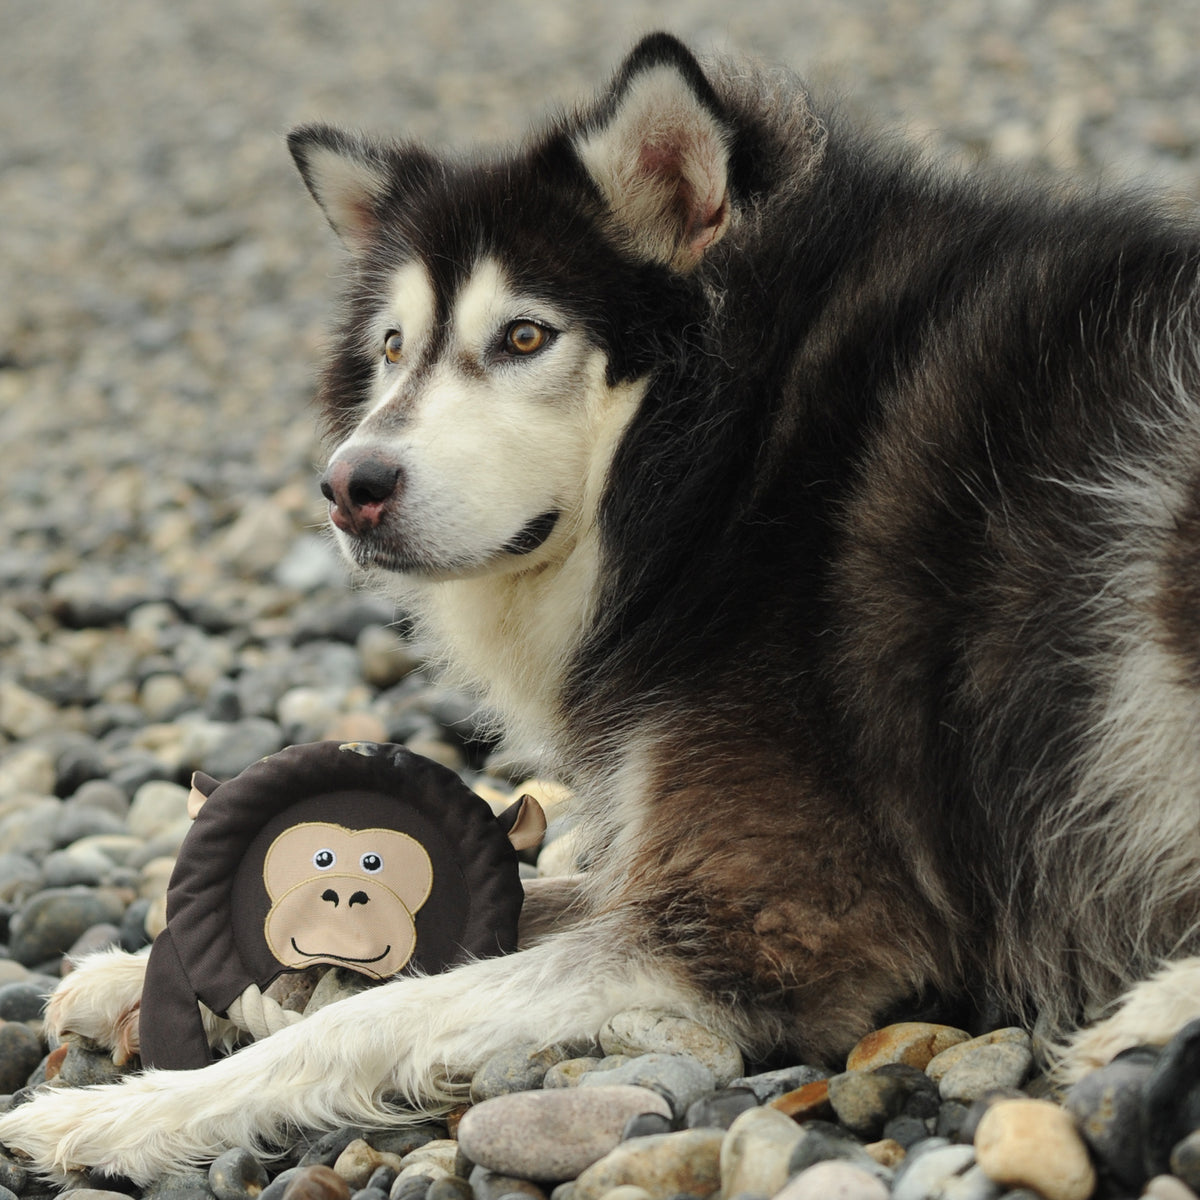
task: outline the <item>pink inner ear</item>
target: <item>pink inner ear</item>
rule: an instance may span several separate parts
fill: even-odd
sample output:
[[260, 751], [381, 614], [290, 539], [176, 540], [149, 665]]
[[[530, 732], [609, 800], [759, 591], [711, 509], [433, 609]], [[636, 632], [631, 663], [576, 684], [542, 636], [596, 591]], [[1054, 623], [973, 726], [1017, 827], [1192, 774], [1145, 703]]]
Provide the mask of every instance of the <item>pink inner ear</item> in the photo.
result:
[[674, 141], [650, 141], [642, 145], [638, 159], [639, 168], [646, 177], [658, 179], [665, 188], [673, 193], [672, 214], [680, 221], [689, 251], [698, 256], [715, 240], [726, 216], [727, 198], [723, 191], [717, 196], [699, 196], [682, 168], [686, 157], [683, 149]]

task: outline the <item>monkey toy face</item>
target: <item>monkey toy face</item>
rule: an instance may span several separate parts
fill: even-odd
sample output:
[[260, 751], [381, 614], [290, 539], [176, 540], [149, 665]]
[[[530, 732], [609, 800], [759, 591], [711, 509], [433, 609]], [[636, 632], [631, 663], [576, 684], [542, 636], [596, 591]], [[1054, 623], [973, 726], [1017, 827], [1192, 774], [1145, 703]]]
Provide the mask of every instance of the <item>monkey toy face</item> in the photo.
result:
[[433, 882], [433, 869], [428, 853], [417, 840], [397, 830], [378, 828], [352, 830], [335, 823], [309, 822], [286, 829], [270, 845], [264, 863], [264, 881], [271, 904], [264, 925], [265, 940], [275, 958], [286, 967], [298, 970], [317, 963], [340, 964], [376, 978], [387, 978], [401, 970], [412, 956], [417, 936], [413, 917], [429, 897]]

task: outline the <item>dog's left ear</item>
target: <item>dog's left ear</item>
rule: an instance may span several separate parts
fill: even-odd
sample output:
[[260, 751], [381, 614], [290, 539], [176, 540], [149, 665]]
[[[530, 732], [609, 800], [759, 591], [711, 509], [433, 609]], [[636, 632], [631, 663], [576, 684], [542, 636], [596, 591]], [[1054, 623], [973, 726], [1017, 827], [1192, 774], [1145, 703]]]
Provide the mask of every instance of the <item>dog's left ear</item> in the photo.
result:
[[730, 217], [728, 170], [730, 133], [719, 100], [696, 60], [680, 42], [666, 34], [653, 34], [639, 42], [616, 75], [611, 95], [575, 139], [576, 152], [607, 202], [619, 234], [633, 252], [683, 273], [693, 269], [727, 229]]

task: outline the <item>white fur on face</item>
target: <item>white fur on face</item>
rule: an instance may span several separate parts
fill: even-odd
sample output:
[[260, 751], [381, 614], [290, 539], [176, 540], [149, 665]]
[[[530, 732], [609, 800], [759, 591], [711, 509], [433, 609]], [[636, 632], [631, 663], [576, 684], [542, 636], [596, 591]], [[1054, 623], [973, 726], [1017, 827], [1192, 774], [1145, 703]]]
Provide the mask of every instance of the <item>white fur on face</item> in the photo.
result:
[[[424, 265], [412, 261], [398, 271], [388, 304], [382, 310], [372, 331], [380, 356], [377, 396], [356, 431], [333, 457], [372, 446], [395, 460], [403, 471], [403, 488], [389, 526], [422, 577], [447, 578], [527, 567], [546, 558], [546, 546], [527, 556], [505, 553], [505, 547], [535, 519], [549, 512], [561, 512], [568, 526], [578, 509], [588, 445], [586, 392], [594, 374], [588, 367], [595, 353], [580, 331], [543, 301], [514, 294], [498, 264], [486, 259], [478, 265], [452, 303], [448, 324], [434, 358], [427, 351], [434, 331], [435, 295]], [[503, 354], [505, 331], [518, 320], [531, 320], [557, 331], [545, 349], [524, 358]], [[405, 340], [402, 361], [392, 365], [381, 356], [387, 331], [398, 330]], [[557, 529], [549, 541], [562, 540]]]
[[[528, 744], [524, 731], [553, 729], [557, 689], [570, 654], [590, 620], [601, 565], [596, 516], [612, 456], [644, 393], [644, 384], [608, 385], [606, 356], [560, 311], [545, 299], [516, 294], [499, 262], [483, 259], [450, 302], [446, 329], [438, 329], [435, 288], [423, 263], [409, 262], [397, 271], [388, 298], [368, 335], [381, 359], [376, 392], [359, 426], [333, 457], [371, 447], [396, 459], [405, 475], [391, 522], [421, 568], [405, 571], [372, 569], [370, 582], [401, 601], [418, 621], [429, 655], [453, 663], [455, 682], [480, 694], [489, 708], [503, 714], [516, 741]], [[517, 359], [499, 352], [510, 323], [530, 319], [557, 331], [552, 342], [535, 355]], [[534, 520], [550, 510], [560, 514], [550, 538], [530, 554], [505, 553], [504, 547]], [[383, 364], [383, 335], [393, 328], [403, 332], [406, 352], [400, 365]]]

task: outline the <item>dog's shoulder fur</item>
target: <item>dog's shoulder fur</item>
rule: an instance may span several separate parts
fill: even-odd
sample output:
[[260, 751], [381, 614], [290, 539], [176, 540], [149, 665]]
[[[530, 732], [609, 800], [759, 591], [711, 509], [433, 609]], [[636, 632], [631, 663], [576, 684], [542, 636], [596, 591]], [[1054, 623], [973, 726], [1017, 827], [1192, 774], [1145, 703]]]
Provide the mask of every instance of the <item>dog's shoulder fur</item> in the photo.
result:
[[[784, 72], [697, 60], [671, 37], [642, 41], [595, 103], [559, 117], [511, 152], [456, 158], [308, 126], [290, 139], [302, 175], [351, 252], [351, 281], [321, 390], [333, 452], [323, 482], [340, 545], [371, 582], [396, 595], [449, 669], [577, 788], [584, 878], [570, 894], [574, 924], [509, 958], [382, 988], [224, 1061], [196, 1080], [127, 1083], [122, 1111], [138, 1126], [198, 1113], [190, 1129], [139, 1151], [90, 1098], [48, 1097], [0, 1122], [0, 1134], [48, 1163], [102, 1162], [143, 1177], [161, 1161], [266, 1136], [288, 1123], [367, 1120], [382, 1089], [427, 1102], [454, 1096], [445, 1069], [468, 1070], [509, 1039], [587, 1035], [622, 1006], [665, 1005], [731, 1035], [747, 1052], [834, 1061], [886, 1011], [928, 991], [1068, 1029], [1200, 939], [1200, 468], [1200, 241], [1195, 224], [1146, 200], [952, 174], [901, 146], [857, 133]], [[1194, 963], [1167, 974], [1102, 1041], [1104, 1054], [1183, 1020]], [[285, 1097], [291, 1064], [310, 1054], [330, 1078]]]

